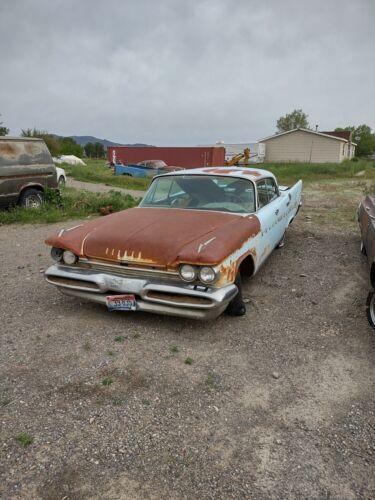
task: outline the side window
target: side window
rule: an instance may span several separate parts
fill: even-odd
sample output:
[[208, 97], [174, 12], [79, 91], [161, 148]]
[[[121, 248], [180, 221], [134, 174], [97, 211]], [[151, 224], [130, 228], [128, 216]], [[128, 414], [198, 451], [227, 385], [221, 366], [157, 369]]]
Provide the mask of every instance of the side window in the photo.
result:
[[278, 196], [279, 195], [277, 186], [274, 180], [275, 179], [270, 178], [265, 180], [267, 181], [266, 182], [268, 194], [268, 202], [270, 202], [277, 198]]
[[258, 204], [258, 208], [261, 208], [268, 204], [268, 198], [266, 180], [262, 180], [258, 182], [257, 183], [257, 188]]
[[271, 202], [279, 196], [278, 189], [274, 179], [269, 178], [261, 180], [257, 183], [258, 201], [258, 208], [261, 208]]

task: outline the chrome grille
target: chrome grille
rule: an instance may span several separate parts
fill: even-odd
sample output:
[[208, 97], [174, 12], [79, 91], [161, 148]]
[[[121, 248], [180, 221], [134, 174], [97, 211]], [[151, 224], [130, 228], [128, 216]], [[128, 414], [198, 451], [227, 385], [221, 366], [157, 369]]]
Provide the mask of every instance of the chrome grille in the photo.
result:
[[80, 258], [76, 266], [79, 267], [105, 273], [115, 274], [121, 276], [130, 277], [149, 278], [168, 279], [168, 281], [175, 280], [181, 282], [181, 279], [177, 271], [169, 271], [152, 269], [145, 267], [143, 268], [130, 266], [126, 266], [119, 264], [112, 264], [100, 262], [84, 258]]

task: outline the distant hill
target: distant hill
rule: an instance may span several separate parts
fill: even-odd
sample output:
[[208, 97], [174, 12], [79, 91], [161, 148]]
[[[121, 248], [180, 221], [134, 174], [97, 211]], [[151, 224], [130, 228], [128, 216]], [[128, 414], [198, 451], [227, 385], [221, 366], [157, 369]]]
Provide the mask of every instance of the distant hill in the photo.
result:
[[75, 142], [83, 147], [89, 142], [93, 143], [98, 142], [106, 148], [109, 146], [118, 146], [141, 147], [154, 147], [154, 146], [142, 143], [126, 144], [117, 143], [106, 139], [100, 139], [94, 136], [62, 136], [55, 134], [50, 134], [58, 139], [62, 139], [64, 137], [68, 137], [72, 138]]
[[96, 137], [92, 136], [76, 136], [72, 135], [74, 136], [68, 136], [70, 137], [77, 143], [84, 147], [89, 142], [93, 143], [97, 142], [101, 143], [106, 149], [109, 146], [123, 146], [144, 147], [151, 146], [147, 144], [140, 143], [130, 144], [126, 144], [116, 143], [106, 139], [100, 139]]

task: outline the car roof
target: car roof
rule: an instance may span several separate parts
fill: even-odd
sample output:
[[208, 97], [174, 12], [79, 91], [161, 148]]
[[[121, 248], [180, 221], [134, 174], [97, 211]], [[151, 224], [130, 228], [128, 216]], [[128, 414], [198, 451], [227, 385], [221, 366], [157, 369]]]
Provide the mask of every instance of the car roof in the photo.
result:
[[172, 172], [167, 174], [162, 174], [162, 176], [169, 175], [207, 175], [231, 177], [249, 179], [255, 182], [265, 178], [271, 178], [275, 179], [275, 177], [271, 172], [261, 169], [249, 167], [234, 167], [232, 166], [228, 167], [222, 166], [224, 167], [206, 167], [190, 169], [186, 169]]

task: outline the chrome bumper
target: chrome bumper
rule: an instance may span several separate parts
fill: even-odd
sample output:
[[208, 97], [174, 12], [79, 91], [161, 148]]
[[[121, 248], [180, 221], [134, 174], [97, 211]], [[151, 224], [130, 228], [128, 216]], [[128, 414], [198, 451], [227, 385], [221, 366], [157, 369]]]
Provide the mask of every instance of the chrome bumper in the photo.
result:
[[60, 291], [66, 294], [106, 305], [106, 296], [124, 293], [135, 294], [137, 302], [137, 310], [141, 311], [195, 319], [213, 319], [217, 317], [225, 310], [229, 303], [236, 295], [238, 291], [236, 285], [232, 284], [219, 289], [199, 287], [183, 283], [163, 284], [155, 278], [146, 279], [130, 277], [124, 277], [113, 274], [58, 264], [54, 264], [46, 270], [45, 277], [48, 282], [57, 286]]

